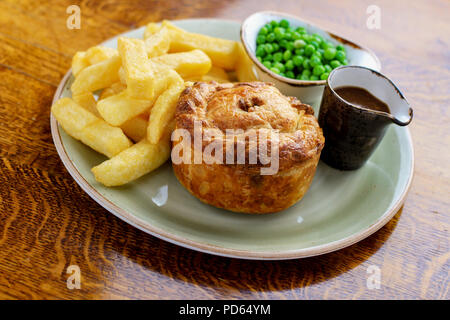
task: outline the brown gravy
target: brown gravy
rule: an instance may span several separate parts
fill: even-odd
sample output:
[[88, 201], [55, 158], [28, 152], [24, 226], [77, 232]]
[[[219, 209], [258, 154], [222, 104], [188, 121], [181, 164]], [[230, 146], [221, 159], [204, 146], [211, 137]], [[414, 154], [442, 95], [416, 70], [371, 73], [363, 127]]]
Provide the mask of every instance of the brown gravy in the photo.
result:
[[337, 95], [338, 95], [347, 102], [360, 107], [368, 109], [390, 113], [388, 105], [374, 96], [369, 92], [363, 88], [352, 86], [345, 86], [334, 89]]

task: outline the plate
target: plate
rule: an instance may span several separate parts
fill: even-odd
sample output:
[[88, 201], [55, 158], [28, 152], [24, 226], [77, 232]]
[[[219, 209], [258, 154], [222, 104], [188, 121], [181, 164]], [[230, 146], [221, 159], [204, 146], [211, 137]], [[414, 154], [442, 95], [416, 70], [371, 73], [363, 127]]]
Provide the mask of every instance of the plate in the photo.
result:
[[[411, 183], [413, 174], [414, 158], [412, 142], [408, 128], [390, 126], [383, 140], [366, 165], [357, 171], [345, 172], [333, 169], [320, 162], [313, 182], [305, 197], [293, 207], [275, 214], [259, 215], [241, 214], [215, 208], [202, 203], [189, 193], [177, 180], [172, 170], [171, 164], [167, 163], [155, 171], [125, 186], [108, 189], [97, 182], [89, 169], [107, 159], [66, 134], [51, 114], [51, 131], [58, 154], [68, 171], [84, 191], [103, 207], [124, 221], [152, 235], [178, 245], [200, 251], [223, 256], [249, 259], [272, 260], [291, 259], [319, 255], [340, 249], [364, 239], [385, 225], [401, 207]], [[240, 22], [212, 19], [176, 20], [175, 25], [190, 31], [239, 41]], [[54, 101], [62, 97], [71, 96], [69, 88], [73, 79], [70, 70], [62, 80], [54, 96]], [[123, 34], [123, 36], [142, 38], [144, 28], [140, 28]], [[115, 47], [117, 37], [107, 40], [103, 45]]]

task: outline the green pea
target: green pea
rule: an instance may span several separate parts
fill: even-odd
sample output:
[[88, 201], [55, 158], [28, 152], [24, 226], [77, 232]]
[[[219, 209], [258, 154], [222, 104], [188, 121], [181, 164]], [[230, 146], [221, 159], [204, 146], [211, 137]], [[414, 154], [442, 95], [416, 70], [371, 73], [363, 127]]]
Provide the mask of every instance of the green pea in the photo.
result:
[[256, 42], [258, 43], [256, 44], [262, 44], [266, 42], [266, 37], [263, 35], [259, 35], [257, 38]]
[[303, 27], [297, 27], [296, 29], [296, 33], [297, 32], [301, 34], [306, 33], [306, 29]]
[[286, 61], [290, 59], [292, 55], [292, 52], [290, 50], [286, 50], [283, 54], [283, 59]]
[[295, 66], [293, 60], [290, 60], [286, 61], [285, 65], [286, 69], [291, 71], [293, 70]]
[[318, 50], [317, 50], [310, 56], [313, 57], [319, 57], [317, 58], [322, 59], [322, 53]]
[[286, 50], [287, 49], [291, 51], [293, 51], [295, 49], [294, 44], [293, 42], [288, 42], [286, 46]]
[[270, 24], [272, 27], [273, 28], [277, 27], [279, 25], [277, 21], [273, 20], [270, 22]]
[[317, 49], [319, 48], [319, 43], [316, 41], [312, 41], [309, 43], [315, 47], [315, 49]]
[[309, 80], [309, 76], [301, 74], [303, 75], [300, 76], [300, 80], [307, 80], [305, 81]]
[[282, 72], [280, 72], [279, 75], [285, 77], [286, 77], [286, 74]]
[[276, 62], [273, 64], [273, 68], [274, 67], [280, 70], [280, 72], [284, 72], [285, 71], [285, 67], [282, 63], [278, 62]]
[[327, 73], [328, 73], [332, 71], [332, 69], [330, 65], [329, 64], [325, 64], [324, 66], [326, 74]]
[[274, 29], [274, 33], [275, 35], [277, 40], [279, 41], [284, 38], [285, 29], [281, 27], [277, 27]]
[[275, 73], [278, 74], [280, 73], [280, 70], [279, 69], [275, 67], [271, 67], [270, 70]]
[[344, 51], [337, 51], [335, 57], [335, 59], [341, 62], [342, 62], [346, 59], [346, 55]]
[[334, 46], [329, 42], [325, 41], [324, 41], [320, 43], [320, 47], [325, 50], [326, 49]]
[[320, 58], [316, 56], [312, 56], [310, 59], [310, 65], [313, 67], [323, 64], [321, 62], [321, 59]]
[[295, 55], [297, 56], [294, 56], [292, 60], [293, 60], [294, 65], [298, 67], [301, 66], [304, 60], [305, 59], [301, 56], [299, 55]]
[[284, 32], [283, 38], [289, 41], [289, 40], [293, 40], [293, 36], [292, 33], [288, 32], [286, 32], [285, 34]]
[[310, 63], [310, 59], [307, 58], [306, 60], [305, 58], [302, 64], [303, 68], [305, 69], [309, 69], [311, 67]]
[[329, 74], [328, 72], [325, 72], [321, 74], [320, 77], [321, 80], [326, 80], [328, 78]]
[[287, 71], [286, 73], [286, 77], [291, 78], [295, 78], [295, 74], [291, 71]]
[[342, 64], [337, 60], [332, 60], [330, 63], [331, 68], [334, 69], [340, 66]]
[[266, 68], [270, 69], [272, 66], [271, 62], [269, 61], [264, 61], [263, 64]]
[[256, 56], [264, 57], [266, 54], [265, 47], [263, 45], [259, 45], [259, 47], [258, 45], [255, 54], [256, 52]]
[[284, 39], [280, 41], [279, 42], [280, 47], [286, 48], [287, 46], [288, 41]]
[[289, 26], [289, 21], [285, 20], [287, 19], [282, 19], [279, 24], [281, 26], [285, 28], [288, 28]]
[[345, 59], [342, 61], [342, 65], [348, 65], [348, 61], [349, 60]]
[[272, 54], [268, 54], [264, 57], [263, 61], [273, 61], [273, 55]]
[[327, 48], [324, 52], [324, 56], [327, 60], [331, 60], [335, 57], [336, 53], [336, 49], [334, 48]]
[[309, 43], [311, 40], [311, 36], [307, 34], [302, 34], [302, 38], [305, 42]]
[[273, 56], [273, 61], [278, 62], [282, 61], [283, 59], [283, 54], [280, 52], [276, 52], [278, 53], [274, 53]]
[[293, 32], [292, 33], [292, 39], [295, 40], [300, 40], [301, 38], [301, 34], [295, 31]]
[[336, 50], [341, 51], [345, 51], [345, 48], [341, 45], [340, 44], [336, 46]]
[[257, 59], [261, 62], [263, 62], [262, 58], [259, 56], [257, 56]]
[[298, 49], [302, 48], [306, 46], [306, 42], [304, 40], [298, 39], [299, 40], [295, 40], [294, 42], [294, 46], [297, 50]]
[[303, 56], [304, 54], [304, 48], [300, 48], [302, 49], [296, 49], [295, 52], [296, 55], [300, 55]]
[[264, 26], [260, 29], [259, 34], [260, 35], [267, 35], [269, 30], [268, 29], [268, 28]]
[[319, 80], [319, 77], [316, 75], [312, 75], [308, 78], [310, 79], [308, 80], [315, 81]]
[[312, 35], [314, 36], [316, 43], [317, 41], [320, 45], [323, 41], [324, 43], [324, 40], [320, 35], [316, 34]]
[[315, 66], [314, 66], [313, 70], [313, 74], [317, 76], [319, 76], [323, 73], [325, 72], [325, 67], [324, 69], [323, 65], [317, 65]]
[[273, 45], [269, 43], [267, 44], [265, 44], [265, 49], [267, 53], [272, 53], [274, 50]]
[[280, 48], [279, 44], [275, 42], [273, 44], [272, 42], [273, 49], [274, 47], [274, 52], [277, 52]]
[[274, 42], [276, 38], [275, 34], [272, 32], [270, 32], [266, 37], [266, 41], [269, 42]]
[[302, 71], [302, 75], [304, 75], [308, 77], [311, 75], [311, 71], [308, 69], [306, 69]]
[[315, 51], [315, 47], [313, 45], [309, 44], [305, 47], [305, 55], [307, 56], [311, 56], [314, 51]]

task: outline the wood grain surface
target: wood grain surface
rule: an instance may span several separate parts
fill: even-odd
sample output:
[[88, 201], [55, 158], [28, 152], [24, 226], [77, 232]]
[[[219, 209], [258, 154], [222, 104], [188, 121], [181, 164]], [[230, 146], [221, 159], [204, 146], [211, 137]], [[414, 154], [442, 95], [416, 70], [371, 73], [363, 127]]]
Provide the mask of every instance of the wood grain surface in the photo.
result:
[[[450, 155], [450, 37], [450, 3], [446, 0], [401, 1], [377, 0], [375, 4], [381, 8], [381, 30], [369, 30], [366, 26], [366, 8], [374, 1], [294, 1], [244, 0], [152, 1], [0, 0], [0, 298], [9, 299], [246, 299], [449, 299]], [[396, 82], [414, 108], [415, 117], [411, 126], [416, 158], [415, 179], [404, 206], [388, 224], [369, 238], [343, 250], [314, 258], [277, 262], [248, 261], [218, 257], [178, 247], [141, 232], [110, 214], [86, 195], [65, 170], [54, 148], [49, 127], [49, 111], [52, 97], [60, 80], [69, 67], [72, 55], [120, 33], [152, 21], [198, 17], [217, 17], [240, 20], [255, 11], [265, 9], [283, 11], [298, 15], [373, 49], [382, 62], [382, 71]], [[81, 30], [69, 30], [66, 26], [66, 7], [75, 3], [81, 7]], [[67, 267], [76, 263], [81, 269], [81, 289], [70, 290], [66, 287]], [[381, 288], [370, 290], [366, 287], [368, 267], [373, 265], [381, 268]]]

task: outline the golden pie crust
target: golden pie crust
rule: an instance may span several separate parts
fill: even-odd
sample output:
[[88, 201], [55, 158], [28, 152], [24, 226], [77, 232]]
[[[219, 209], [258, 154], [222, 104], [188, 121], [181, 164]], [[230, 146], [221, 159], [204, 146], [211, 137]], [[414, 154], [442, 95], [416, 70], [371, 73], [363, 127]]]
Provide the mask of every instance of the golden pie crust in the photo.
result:
[[[257, 214], [277, 212], [290, 207], [302, 198], [311, 184], [324, 144], [324, 137], [311, 107], [302, 103], [296, 98], [283, 96], [271, 83], [257, 82], [219, 84], [215, 82], [196, 82], [182, 93], [178, 102], [175, 119], [177, 129], [185, 129], [193, 138], [195, 125], [201, 123], [202, 130], [214, 133], [208, 139], [202, 139], [195, 149], [193, 140], [180, 139], [173, 142], [173, 149], [180, 143], [184, 144], [182, 149], [191, 151], [191, 159], [206, 149], [211, 141], [223, 147], [223, 162], [215, 163], [205, 157], [199, 162], [189, 161], [173, 163], [174, 172], [181, 184], [191, 193], [202, 201], [213, 206], [233, 211]], [[251, 155], [261, 148], [261, 139], [251, 142], [248, 137], [251, 132], [266, 137], [268, 155], [271, 155], [271, 144], [277, 142], [278, 148], [278, 170], [275, 174], [261, 175], [261, 168], [269, 168], [272, 164], [263, 164], [258, 157], [256, 163], [249, 164]], [[240, 143], [241, 151], [245, 150], [245, 164], [239, 164], [235, 162]], [[228, 150], [234, 150], [230, 158], [232, 163], [225, 162]], [[227, 130], [242, 130], [238, 133], [230, 135]], [[214, 151], [211, 156], [217, 156]]]

